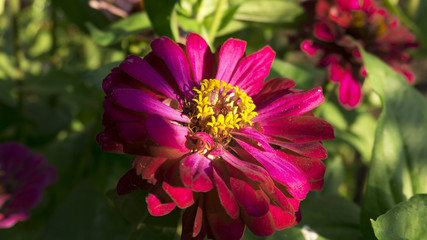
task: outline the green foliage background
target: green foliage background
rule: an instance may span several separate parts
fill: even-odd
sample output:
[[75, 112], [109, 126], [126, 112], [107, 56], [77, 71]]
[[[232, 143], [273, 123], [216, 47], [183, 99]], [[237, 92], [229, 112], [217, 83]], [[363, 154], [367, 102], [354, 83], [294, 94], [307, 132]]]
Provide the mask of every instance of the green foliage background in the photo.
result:
[[0, 239], [20, 240], [26, 239], [179, 239], [180, 212], [176, 211], [164, 217], [152, 217], [147, 213], [143, 191], [120, 197], [113, 190], [118, 180], [130, 167], [131, 156], [126, 156], [102, 152], [95, 141], [95, 135], [101, 131], [102, 105], [104, 94], [101, 87], [102, 79], [129, 54], [143, 56], [150, 51], [149, 42], [158, 35], [166, 35], [177, 41], [184, 42], [186, 32], [196, 32], [203, 36], [213, 49], [230, 37], [243, 39], [248, 42], [247, 54], [269, 44], [276, 52], [276, 58], [269, 77], [282, 76], [294, 79], [299, 89], [308, 89], [321, 85], [324, 89], [326, 101], [314, 112], [334, 125], [336, 139], [325, 142], [330, 156], [324, 161], [327, 166], [324, 190], [310, 194], [301, 204], [302, 222], [295, 227], [278, 232], [267, 238], [256, 237], [247, 230], [243, 239], [308, 239], [307, 236], [318, 236], [314, 239], [425, 239], [427, 235], [426, 219], [427, 213], [427, 150], [425, 142], [427, 138], [427, 52], [425, 47], [427, 39], [427, 2], [414, 0], [383, 0], [384, 4], [415, 32], [422, 45], [421, 49], [413, 52], [417, 81], [414, 86], [409, 86], [404, 79], [380, 60], [362, 50], [364, 62], [369, 76], [364, 84], [365, 100], [359, 108], [348, 112], [336, 102], [336, 86], [327, 84], [325, 70], [316, 67], [286, 36], [296, 31], [305, 13], [296, 0], [144, 0], [144, 9], [132, 13], [126, 18], [109, 19], [102, 13], [90, 7], [87, 0], [0, 0], [0, 142], [18, 141], [45, 155], [58, 170], [59, 180], [45, 192], [42, 203], [32, 211], [32, 218], [11, 228], [0, 230]]

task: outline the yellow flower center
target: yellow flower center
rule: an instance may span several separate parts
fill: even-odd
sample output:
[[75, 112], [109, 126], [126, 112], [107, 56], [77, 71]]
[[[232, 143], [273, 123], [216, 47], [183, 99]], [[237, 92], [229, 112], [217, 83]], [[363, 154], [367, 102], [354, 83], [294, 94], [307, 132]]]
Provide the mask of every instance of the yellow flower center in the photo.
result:
[[234, 129], [239, 129], [247, 125], [252, 125], [251, 119], [259, 114], [254, 111], [255, 107], [253, 103], [252, 98], [248, 96], [244, 90], [240, 90], [237, 86], [232, 86], [221, 80], [213, 79], [204, 79], [198, 88], [194, 88], [195, 95], [191, 102], [193, 102], [189, 116], [190, 116], [190, 130], [194, 132], [203, 132], [207, 133], [215, 140], [223, 140], [227, 139], [231, 136], [230, 132]]
[[357, 11], [352, 13], [352, 26], [356, 28], [362, 28], [365, 24], [366, 23], [365, 18], [366, 17], [364, 13], [360, 11]]

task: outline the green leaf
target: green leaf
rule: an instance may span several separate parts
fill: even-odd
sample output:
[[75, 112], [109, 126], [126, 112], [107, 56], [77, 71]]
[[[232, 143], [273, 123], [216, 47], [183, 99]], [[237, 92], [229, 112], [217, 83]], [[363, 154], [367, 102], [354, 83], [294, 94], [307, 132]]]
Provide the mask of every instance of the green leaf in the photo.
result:
[[362, 209], [362, 224], [363, 230], [367, 237], [374, 239], [369, 218], [375, 218], [392, 208], [395, 204], [406, 200], [414, 194], [427, 192], [427, 166], [426, 162], [427, 156], [427, 149], [425, 145], [427, 134], [426, 122], [427, 118], [427, 99], [410, 86], [404, 78], [376, 57], [367, 53], [360, 48], [368, 75], [367, 80], [383, 102], [383, 110], [378, 121], [368, 181]]
[[42, 239], [49, 240], [55, 240], [59, 239], [63, 240], [88, 239], [127, 239], [130, 229], [128, 225], [109, 205], [106, 197], [97, 190], [91, 182], [87, 181], [83, 181], [72, 191], [68, 197], [59, 207], [52, 217], [43, 235]]
[[151, 22], [154, 29], [159, 36], [167, 36], [171, 38], [176, 41], [179, 39], [178, 26], [177, 21], [177, 17], [175, 7], [177, 0], [164, 0], [160, 1], [156, 0], [145, 0], [144, 2], [148, 16]]
[[88, 83], [98, 89], [102, 91], [102, 84], [103, 80], [111, 71], [114, 67], [118, 67], [120, 63], [120, 61], [115, 61], [117, 62], [112, 62], [104, 65], [94, 70], [89, 72], [84, 75], [82, 80]]
[[53, 5], [62, 9], [67, 16], [69, 20], [70, 20], [76, 24], [83, 30], [87, 31], [85, 24], [89, 22], [100, 28], [102, 28], [108, 25], [108, 20], [101, 12], [94, 9], [90, 7], [87, 0], [64, 1], [62, 0], [52, 0]]
[[376, 221], [371, 220], [376, 237], [380, 240], [393, 240], [416, 239], [427, 239], [427, 194], [419, 194], [421, 195], [416, 195], [407, 201], [398, 204], [385, 214], [378, 217]]
[[253, 0], [243, 2], [239, 7], [234, 17], [237, 20], [266, 23], [287, 23], [292, 22], [296, 18], [300, 16], [303, 12], [302, 8], [296, 1], [286, 0]]
[[133, 35], [138, 32], [151, 27], [150, 21], [146, 12], [142, 12], [140, 13], [133, 14], [126, 18], [120, 20], [112, 24], [107, 28], [105, 30], [101, 30], [93, 24], [89, 22], [86, 25], [92, 37], [95, 42], [102, 46], [106, 46], [114, 44]]

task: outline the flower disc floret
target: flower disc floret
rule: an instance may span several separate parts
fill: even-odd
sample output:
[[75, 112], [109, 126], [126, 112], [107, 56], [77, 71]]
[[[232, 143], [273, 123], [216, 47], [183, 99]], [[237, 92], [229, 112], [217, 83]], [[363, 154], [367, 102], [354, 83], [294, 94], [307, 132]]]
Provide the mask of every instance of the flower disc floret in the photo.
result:
[[247, 95], [245, 91], [236, 86], [234, 86], [221, 80], [213, 79], [206, 79], [201, 82], [199, 88], [194, 88], [195, 96], [192, 100], [193, 104], [190, 104], [190, 117], [191, 115], [190, 128], [192, 132], [204, 132], [209, 134], [214, 139], [226, 139], [231, 136], [231, 130], [236, 129], [240, 129], [246, 126], [252, 126], [252, 122], [251, 119], [258, 115], [254, 110], [255, 108], [252, 98]]

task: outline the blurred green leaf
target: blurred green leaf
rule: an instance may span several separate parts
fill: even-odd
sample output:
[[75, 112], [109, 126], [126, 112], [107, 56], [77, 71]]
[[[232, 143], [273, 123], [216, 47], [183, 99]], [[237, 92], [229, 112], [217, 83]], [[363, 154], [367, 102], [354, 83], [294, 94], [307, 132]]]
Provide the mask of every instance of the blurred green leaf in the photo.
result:
[[234, 17], [236, 20], [256, 22], [265, 23], [287, 23], [291, 22], [303, 13], [303, 9], [296, 1], [288, 0], [252, 0], [243, 2], [239, 7]]
[[67, 16], [69, 20], [78, 25], [82, 30], [86, 31], [86, 23], [91, 23], [98, 27], [98, 28], [102, 28], [106, 27], [109, 23], [107, 19], [101, 12], [90, 7], [87, 0], [76, 0], [72, 1], [56, 0], [52, 0], [52, 3], [57, 7], [64, 11]]
[[325, 101], [319, 107], [316, 113], [322, 118], [323, 118], [333, 125], [336, 139], [335, 141], [345, 142], [349, 144], [361, 154], [364, 161], [369, 161], [371, 157], [374, 140], [376, 121], [372, 115], [363, 108], [358, 108], [352, 111], [345, 110], [339, 103], [329, 101]]
[[427, 193], [414, 196], [407, 201], [400, 203], [384, 214], [378, 217], [376, 221], [372, 220], [372, 224], [376, 237], [380, 240], [393, 240], [416, 239], [427, 239]]
[[175, 7], [177, 0], [164, 0], [160, 1], [156, 0], [145, 0], [144, 2], [148, 16], [151, 22], [154, 29], [159, 36], [166, 36], [177, 41], [179, 37], [177, 19]]
[[114, 44], [135, 34], [143, 30], [151, 27], [150, 21], [146, 12], [142, 12], [133, 14], [126, 18], [120, 20], [112, 24], [104, 30], [97, 28], [94, 24], [89, 22], [86, 24], [93, 39], [97, 43], [102, 46], [106, 46]]
[[276, 77], [285, 77], [294, 80], [296, 83], [296, 88], [303, 89], [312, 89], [316, 80], [321, 79], [324, 75], [324, 71], [313, 67], [307, 66], [300, 66], [287, 62], [277, 59], [275, 59], [272, 65], [269, 76], [266, 78], [269, 79]]
[[114, 67], [118, 67], [120, 65], [120, 61], [116, 61], [118, 62], [114, 62], [106, 64], [92, 71], [87, 72], [83, 77], [83, 81], [100, 90], [103, 91], [102, 86], [103, 79], [109, 74]]
[[362, 225], [365, 236], [374, 239], [369, 218], [373, 219], [386, 212], [399, 202], [406, 200], [414, 194], [427, 192], [427, 149], [424, 144], [427, 137], [427, 129], [425, 124], [427, 117], [427, 100], [417, 91], [410, 86], [404, 78], [376, 57], [367, 53], [362, 48], [361, 50], [368, 75], [367, 79], [375, 92], [379, 95], [383, 103], [383, 110], [378, 121], [366, 193], [363, 201], [362, 216]]
[[60, 240], [93, 239], [110, 239], [114, 240], [127, 239], [130, 229], [126, 223], [109, 205], [105, 196], [99, 192], [90, 181], [82, 181], [75, 189], [71, 191], [68, 197], [59, 207], [51, 218], [41, 239], [48, 240]]

